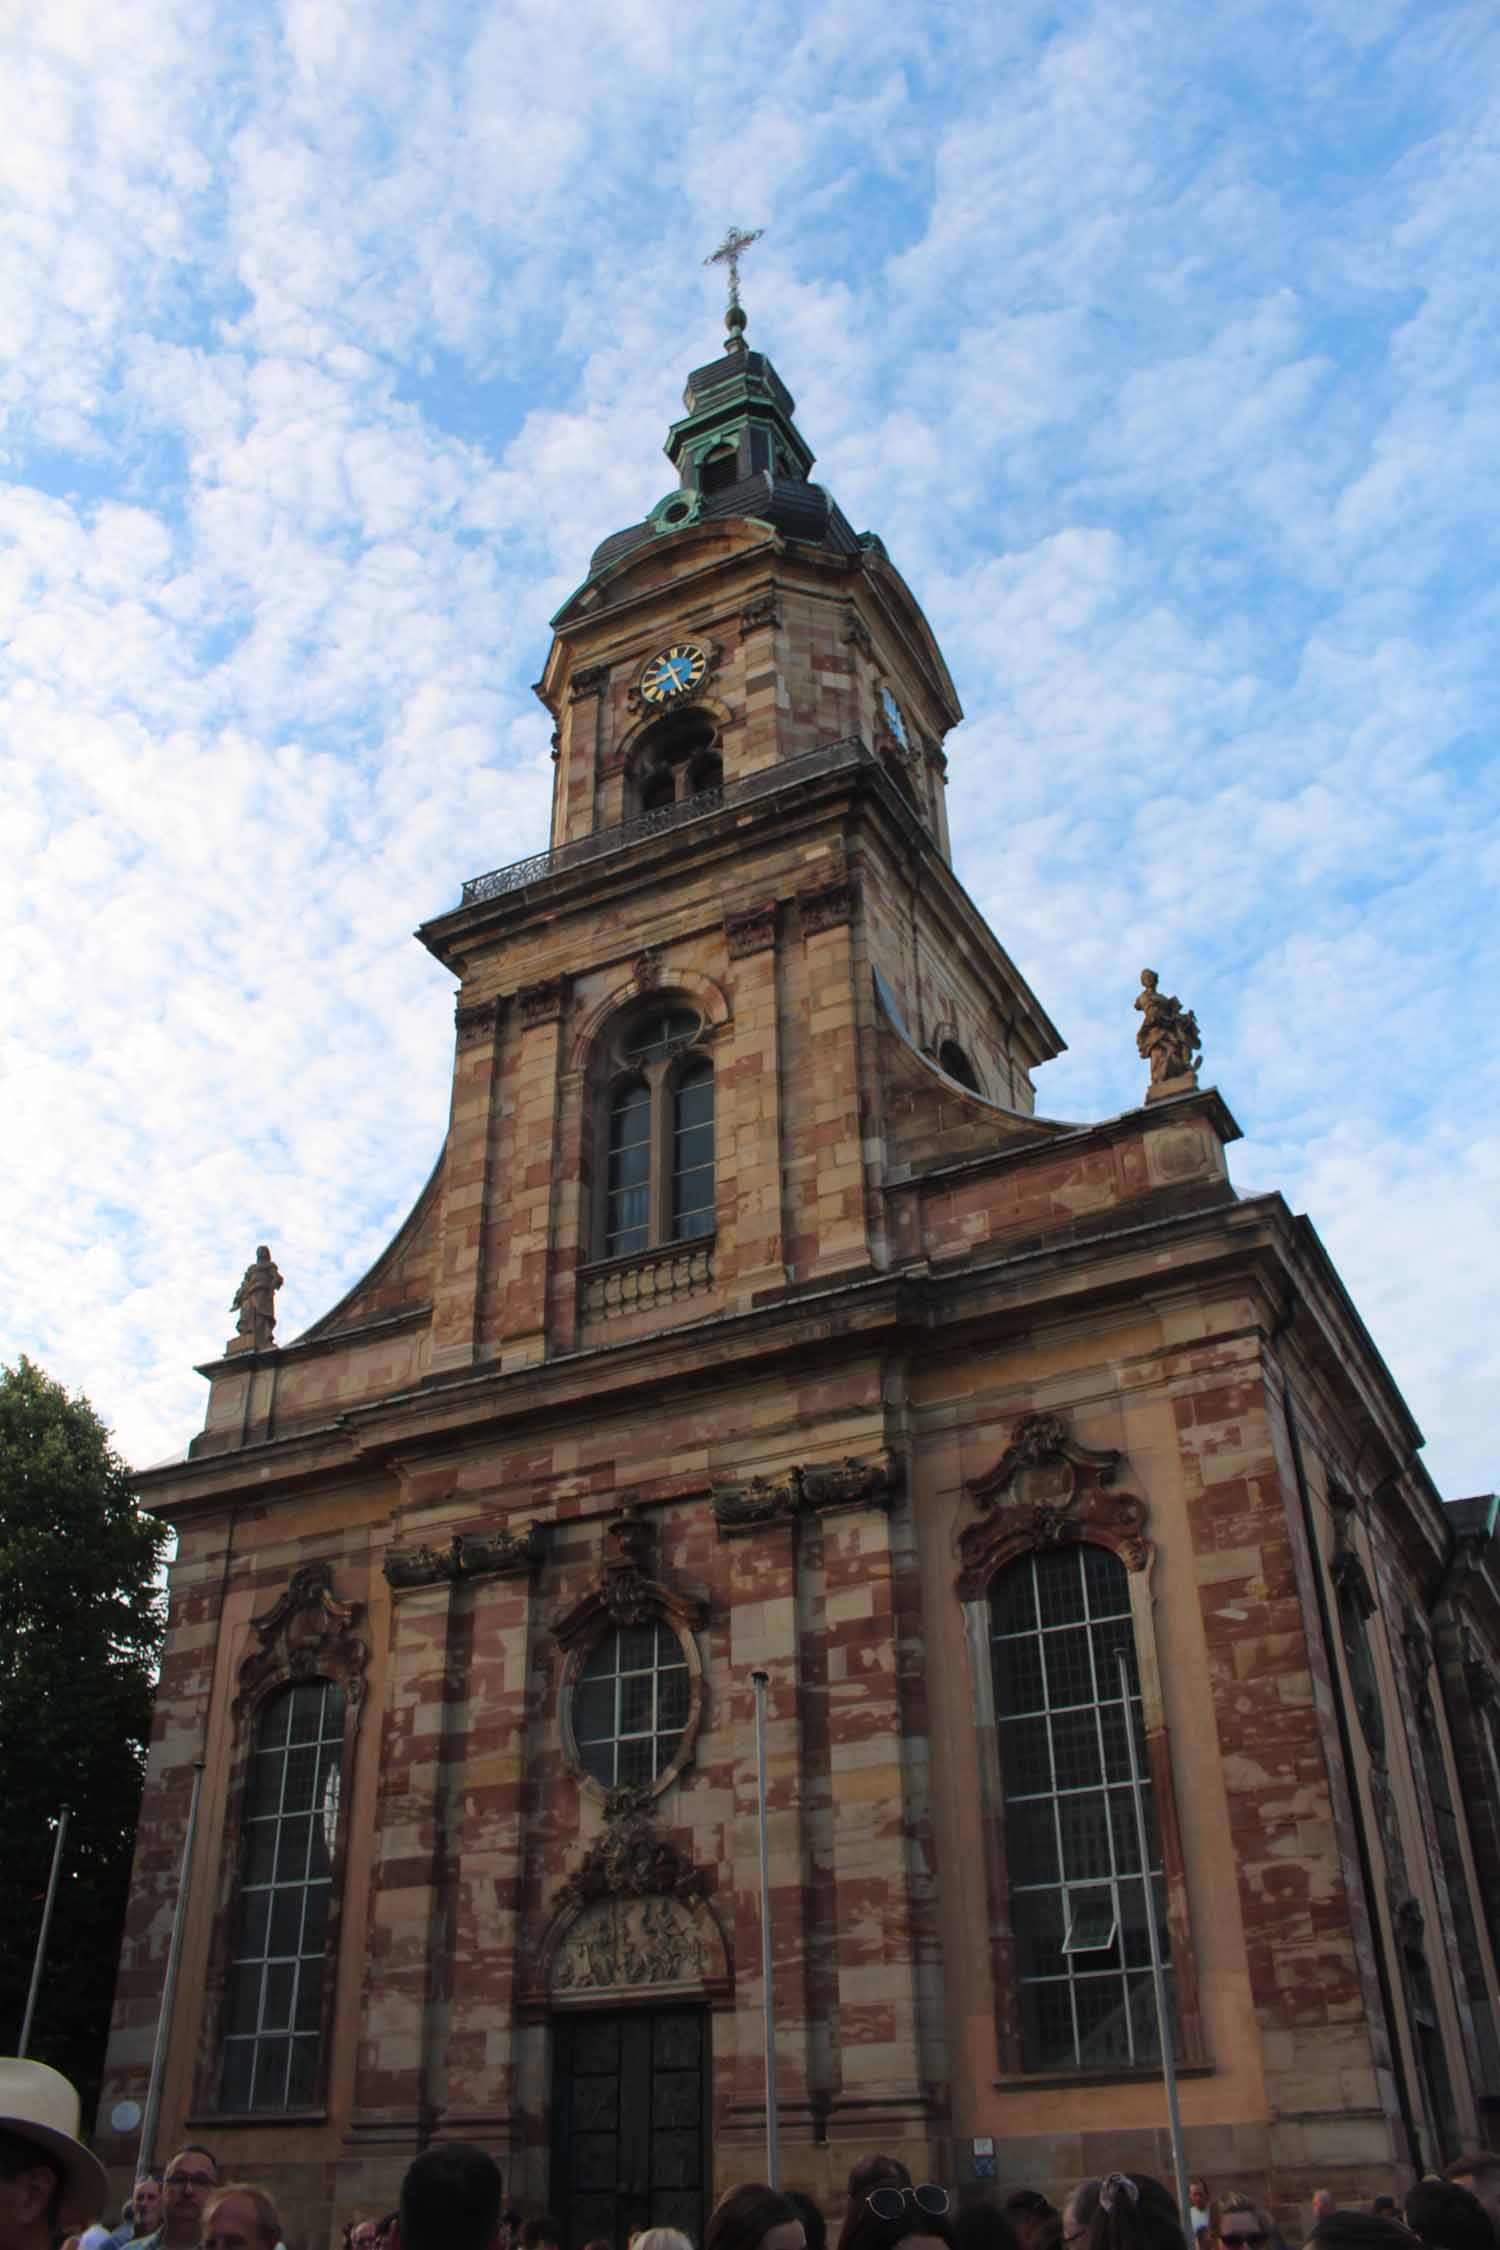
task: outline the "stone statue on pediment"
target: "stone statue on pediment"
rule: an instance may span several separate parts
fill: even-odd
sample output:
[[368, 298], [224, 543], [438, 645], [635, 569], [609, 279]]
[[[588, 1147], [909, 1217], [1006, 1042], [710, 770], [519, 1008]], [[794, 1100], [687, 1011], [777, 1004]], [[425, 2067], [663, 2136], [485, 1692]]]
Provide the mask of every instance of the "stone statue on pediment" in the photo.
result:
[[231, 1307], [238, 1315], [236, 1336], [226, 1348], [231, 1352], [260, 1351], [271, 1347], [274, 1340], [275, 1314], [275, 1295], [284, 1282], [267, 1245], [260, 1245], [233, 1298]]
[[1138, 1053], [1149, 1063], [1150, 1077], [1147, 1101], [1197, 1087], [1197, 1066], [1201, 1058], [1201, 1041], [1194, 1012], [1184, 1009], [1179, 999], [1159, 992], [1157, 971], [1145, 968], [1141, 972], [1142, 989], [1132, 1005], [1143, 1017], [1137, 1036]]

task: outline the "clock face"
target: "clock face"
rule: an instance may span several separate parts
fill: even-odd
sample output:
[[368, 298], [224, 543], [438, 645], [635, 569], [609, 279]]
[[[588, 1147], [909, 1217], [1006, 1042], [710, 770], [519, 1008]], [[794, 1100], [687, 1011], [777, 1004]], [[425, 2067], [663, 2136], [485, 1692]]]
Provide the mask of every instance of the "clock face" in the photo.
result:
[[908, 732], [899, 706], [889, 688], [883, 686], [880, 692], [881, 708], [886, 725], [899, 746], [904, 750], [909, 747]]
[[672, 646], [655, 656], [647, 663], [640, 680], [640, 693], [648, 703], [663, 704], [683, 697], [701, 683], [708, 669], [708, 654], [699, 644], [684, 642]]

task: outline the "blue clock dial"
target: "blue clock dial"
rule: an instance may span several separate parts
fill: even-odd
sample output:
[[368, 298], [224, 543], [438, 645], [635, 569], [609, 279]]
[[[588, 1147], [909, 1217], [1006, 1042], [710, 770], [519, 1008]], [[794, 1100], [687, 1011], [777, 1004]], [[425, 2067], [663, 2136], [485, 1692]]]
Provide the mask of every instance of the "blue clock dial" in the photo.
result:
[[652, 703], [668, 702], [691, 692], [705, 677], [708, 667], [707, 652], [696, 643], [680, 643], [659, 653], [646, 664], [640, 679], [640, 693], [645, 700]]

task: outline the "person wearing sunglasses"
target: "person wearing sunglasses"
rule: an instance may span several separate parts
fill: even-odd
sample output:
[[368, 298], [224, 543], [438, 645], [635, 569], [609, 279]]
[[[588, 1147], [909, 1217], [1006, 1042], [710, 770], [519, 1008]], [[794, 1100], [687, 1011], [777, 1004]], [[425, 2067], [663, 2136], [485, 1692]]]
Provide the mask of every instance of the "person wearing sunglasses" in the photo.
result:
[[866, 2195], [864, 2211], [849, 2234], [848, 2250], [895, 2250], [899, 2243], [906, 2250], [957, 2250], [957, 2236], [948, 2216], [949, 2196], [946, 2187], [928, 2182], [902, 2187], [887, 2185], [874, 2188]]
[[1257, 2207], [1249, 2197], [1237, 2191], [1229, 2191], [1211, 2202], [1209, 2209], [1209, 2241], [1213, 2246], [1228, 2245], [1231, 2250], [1266, 2250], [1267, 2245], [1279, 2243], [1280, 2238], [1269, 2216]]

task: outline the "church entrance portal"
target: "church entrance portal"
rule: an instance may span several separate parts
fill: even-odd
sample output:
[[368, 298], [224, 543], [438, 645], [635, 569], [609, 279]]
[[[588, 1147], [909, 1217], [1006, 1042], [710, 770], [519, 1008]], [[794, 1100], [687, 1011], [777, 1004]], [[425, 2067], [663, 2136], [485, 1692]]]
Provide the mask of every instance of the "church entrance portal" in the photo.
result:
[[708, 2210], [709, 2015], [703, 2006], [557, 2014], [553, 2019], [551, 2207], [563, 2224], [566, 2250], [579, 2250], [596, 2237], [622, 2249], [633, 2225], [673, 2226], [700, 2243]]

